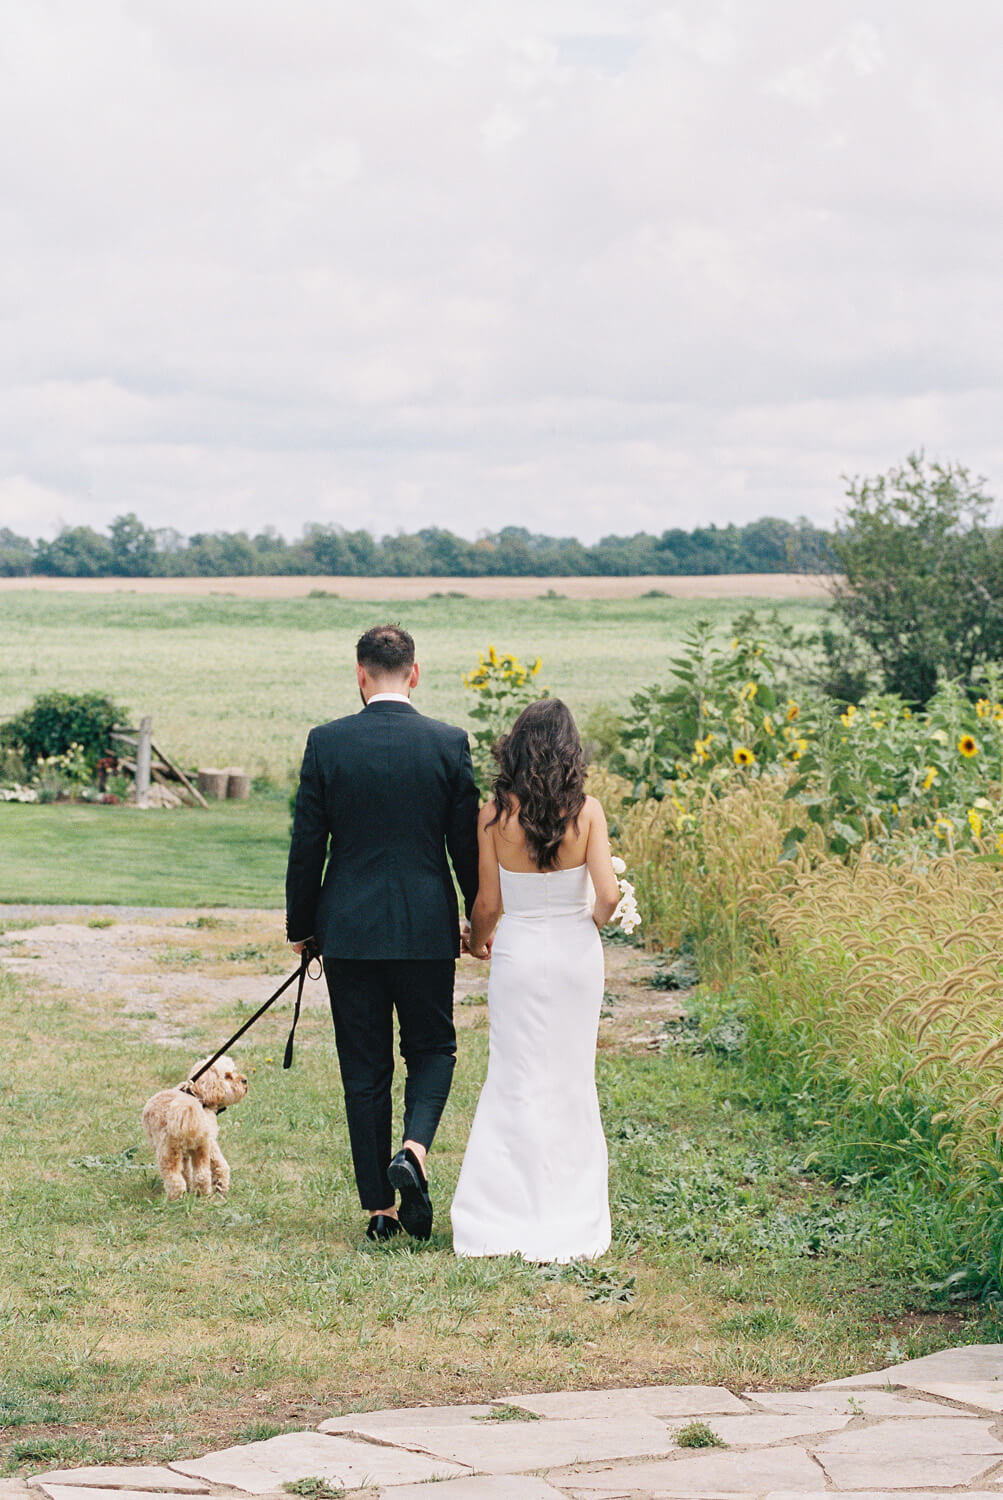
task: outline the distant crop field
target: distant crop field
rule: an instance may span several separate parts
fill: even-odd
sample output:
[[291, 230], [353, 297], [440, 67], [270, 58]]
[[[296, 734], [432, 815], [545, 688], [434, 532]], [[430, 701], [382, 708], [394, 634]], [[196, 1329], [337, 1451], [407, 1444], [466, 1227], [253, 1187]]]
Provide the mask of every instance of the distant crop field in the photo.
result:
[[192, 596], [225, 595], [248, 599], [289, 599], [320, 593], [355, 601], [392, 599], [407, 601], [439, 596], [484, 599], [534, 599], [551, 592], [575, 599], [631, 599], [661, 593], [680, 599], [822, 599], [828, 595], [828, 579], [820, 575], [790, 574], [737, 574], [733, 575], [598, 577], [494, 577], [472, 578], [438, 577], [350, 577], [278, 576], [163, 578], [0, 578], [0, 593], [29, 589], [49, 593], [125, 593]]
[[[401, 622], [416, 638], [422, 677], [413, 701], [425, 713], [466, 724], [467, 696], [460, 678], [489, 644], [544, 663], [540, 681], [581, 716], [600, 703], [622, 710], [639, 686], [665, 678], [684, 633], [700, 618], [709, 618], [725, 633], [736, 615], [749, 605], [768, 612], [773, 601], [753, 594], [718, 600], [673, 598], [663, 593], [603, 600], [561, 597], [572, 583], [597, 580], [556, 580], [553, 594], [524, 599], [453, 597], [401, 598], [399, 590], [362, 602], [319, 591], [317, 579], [303, 597], [263, 599], [207, 590], [197, 597], [144, 590], [133, 580], [128, 591], [20, 588], [0, 593], [0, 717], [14, 713], [41, 691], [55, 688], [106, 691], [133, 715], [152, 714], [156, 742], [188, 765], [241, 765], [284, 783], [297, 768], [308, 727], [358, 707], [353, 645], [364, 628], [388, 619]], [[805, 627], [819, 622], [825, 605], [818, 599], [780, 599], [775, 605], [785, 619]], [[197, 580], [216, 587], [259, 580]], [[450, 580], [458, 592], [476, 580]], [[678, 580], [643, 580], [650, 587]]]

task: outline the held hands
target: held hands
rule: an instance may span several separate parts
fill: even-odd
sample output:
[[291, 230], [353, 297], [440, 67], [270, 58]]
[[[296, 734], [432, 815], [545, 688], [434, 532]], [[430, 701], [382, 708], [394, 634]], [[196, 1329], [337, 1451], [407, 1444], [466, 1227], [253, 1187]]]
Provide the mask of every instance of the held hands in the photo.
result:
[[480, 960], [487, 960], [491, 956], [492, 940], [488, 940], [478, 948], [471, 947], [471, 929], [469, 923], [464, 923], [461, 929], [461, 951]]

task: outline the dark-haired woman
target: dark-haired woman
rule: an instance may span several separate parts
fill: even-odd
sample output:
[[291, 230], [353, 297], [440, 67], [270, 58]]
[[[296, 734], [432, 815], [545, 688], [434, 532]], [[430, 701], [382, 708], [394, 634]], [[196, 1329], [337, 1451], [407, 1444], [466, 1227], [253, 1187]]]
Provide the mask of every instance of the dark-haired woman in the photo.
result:
[[479, 822], [479, 891], [472, 914], [470, 951], [492, 959], [489, 987], [490, 1045], [488, 1075], [480, 1097], [451, 1212], [456, 1254], [470, 1256], [519, 1254], [532, 1261], [565, 1261], [602, 1255], [610, 1244], [606, 1149], [595, 1086], [595, 1047], [604, 983], [604, 964], [599, 928], [611, 917], [619, 898], [603, 808], [585, 793], [582, 747], [573, 718], [561, 700], [548, 699], [529, 705], [495, 751], [499, 764], [493, 799], [481, 811]]

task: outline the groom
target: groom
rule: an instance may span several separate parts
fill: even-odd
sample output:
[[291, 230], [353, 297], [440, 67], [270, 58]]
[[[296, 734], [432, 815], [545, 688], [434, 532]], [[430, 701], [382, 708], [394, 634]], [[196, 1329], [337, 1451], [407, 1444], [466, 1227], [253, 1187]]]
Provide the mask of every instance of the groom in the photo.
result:
[[[433, 1217], [424, 1163], [451, 1086], [456, 1047], [452, 1012], [455, 959], [460, 947], [457, 898], [446, 857], [447, 849], [469, 916], [478, 886], [477, 814], [479, 800], [465, 731], [420, 715], [408, 700], [420, 677], [411, 635], [395, 625], [370, 628], [357, 643], [357, 677], [364, 711], [313, 728], [308, 736], [297, 796], [287, 874], [287, 936], [298, 954], [309, 943], [324, 955], [356, 1180], [371, 1239], [389, 1239], [403, 1228], [418, 1239], [429, 1239]], [[397, 1015], [406, 1074], [403, 1148], [391, 1159], [394, 1010]]]

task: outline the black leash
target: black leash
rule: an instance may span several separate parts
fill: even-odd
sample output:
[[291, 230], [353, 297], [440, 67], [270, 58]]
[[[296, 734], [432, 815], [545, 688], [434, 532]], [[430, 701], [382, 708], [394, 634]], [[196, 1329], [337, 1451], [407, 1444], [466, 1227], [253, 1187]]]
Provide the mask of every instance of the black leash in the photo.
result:
[[[294, 982], [298, 981], [297, 992], [293, 1020], [286, 1045], [283, 1063], [283, 1069], [289, 1069], [292, 1065], [294, 1036], [300, 1015], [305, 980], [309, 974], [312, 979], [320, 979], [323, 969], [320, 954], [308, 946], [303, 950], [299, 966], [275, 991], [226, 1043], [194, 1073], [186, 1082], [194, 1083], [238, 1041]], [[310, 965], [315, 959], [318, 965], [317, 973], [310, 975]]]

